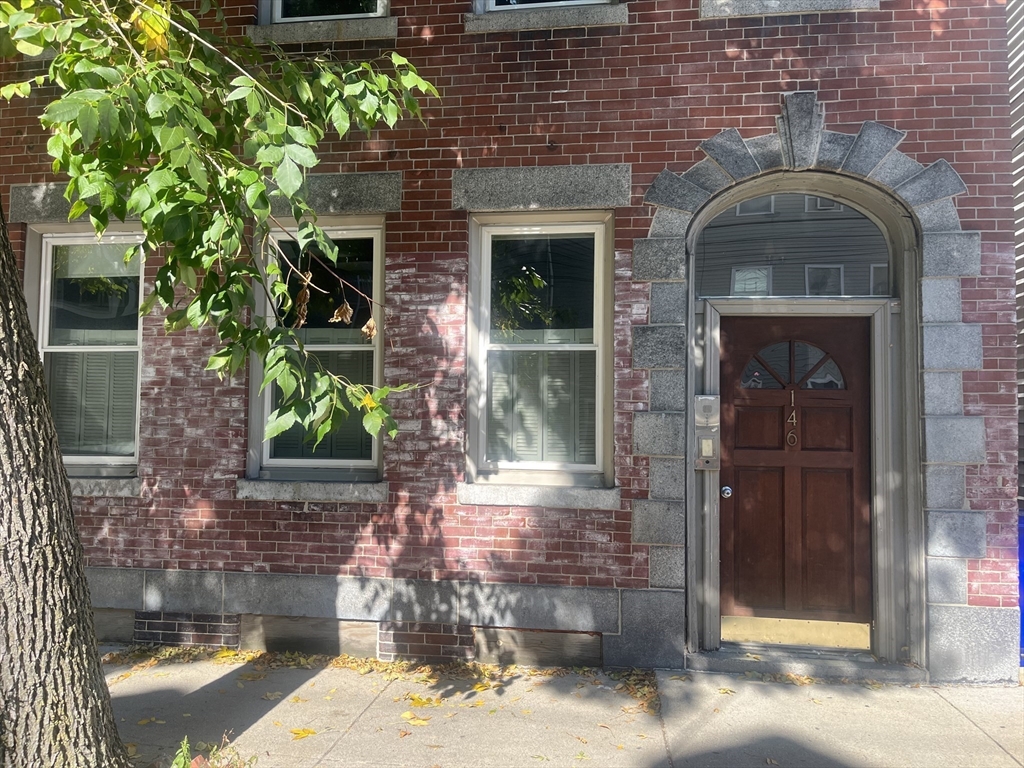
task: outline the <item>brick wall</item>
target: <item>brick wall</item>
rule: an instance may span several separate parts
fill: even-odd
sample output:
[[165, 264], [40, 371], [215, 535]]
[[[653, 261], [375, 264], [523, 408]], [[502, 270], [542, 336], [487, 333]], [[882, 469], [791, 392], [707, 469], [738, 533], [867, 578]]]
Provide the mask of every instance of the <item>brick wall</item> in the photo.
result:
[[240, 635], [240, 617], [236, 614], [214, 614], [180, 613], [153, 611], [136, 611], [133, 642], [143, 644], [189, 646], [222, 646], [238, 648]]
[[[647, 496], [647, 459], [632, 454], [632, 411], [647, 408], [647, 373], [631, 370], [630, 326], [647, 322], [647, 285], [630, 281], [632, 239], [646, 235], [652, 211], [641, 203], [644, 191], [660, 170], [683, 171], [700, 158], [699, 142], [730, 126], [749, 137], [774, 130], [782, 92], [814, 89], [826, 107], [827, 129], [853, 133], [864, 120], [879, 120], [909, 132], [899, 149], [923, 163], [947, 158], [969, 186], [956, 203], [964, 228], [984, 233], [984, 276], [963, 279], [964, 321], [984, 323], [985, 373], [964, 375], [965, 413], [987, 418], [989, 461], [969, 476], [970, 507], [988, 513], [989, 557], [970, 563], [970, 602], [1015, 605], [1013, 509], [1015, 484], [1012, 228], [1004, 14], [1000, 3], [959, 0], [939, 5], [886, 1], [878, 12], [700, 21], [692, 0], [629, 2], [630, 25], [621, 27], [464, 35], [462, 18], [470, 3], [392, 1], [400, 37], [379, 46], [338, 43], [331, 46], [345, 56], [372, 57], [393, 47], [414, 61], [442, 93], [424, 103], [425, 124], [404, 120], [395, 130], [326, 144], [322, 171], [403, 171], [403, 211], [387, 215], [386, 381], [419, 381], [425, 386], [394, 399], [402, 434], [384, 448], [385, 477], [392, 483], [387, 504], [280, 504], [234, 500], [233, 485], [244, 472], [247, 382], [222, 383], [202, 370], [209, 336], [193, 332], [166, 338], [156, 317], [145, 321], [140, 468], [146, 486], [142, 499], [82, 499], [77, 506], [90, 565], [459, 578], [528, 583], [644, 587], [648, 578], [648, 547], [630, 543], [630, 501]], [[466, 376], [465, 339], [468, 215], [451, 209], [451, 175], [456, 168], [566, 164], [627, 163], [632, 165], [633, 204], [616, 210], [614, 479], [622, 486], [623, 508], [615, 512], [458, 506], [454, 486], [464, 475]], [[8, 184], [50, 180], [43, 139], [34, 123], [38, 102], [0, 105], [4, 163], [0, 176], [0, 198], [6, 206]], [[232, 20], [254, 16], [254, 4], [229, 3]]]

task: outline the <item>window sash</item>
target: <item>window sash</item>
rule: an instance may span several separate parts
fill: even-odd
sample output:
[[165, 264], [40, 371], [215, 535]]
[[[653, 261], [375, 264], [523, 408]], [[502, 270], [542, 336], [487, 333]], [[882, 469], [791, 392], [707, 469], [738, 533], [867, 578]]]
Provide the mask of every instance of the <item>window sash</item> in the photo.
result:
[[498, 5], [496, 0], [487, 0], [487, 11], [510, 11], [552, 7], [568, 7], [582, 5], [605, 4], [611, 4], [612, 0], [553, 0], [545, 2], [531, 2], [522, 4], [506, 5]]
[[[371, 313], [379, 331], [370, 343], [305, 344], [304, 349], [313, 354], [335, 352], [363, 353], [373, 357], [369, 366], [372, 373], [371, 386], [380, 387], [382, 378], [383, 322], [383, 230], [381, 226], [324, 227], [325, 235], [332, 240], [353, 239], [373, 239], [373, 285], [371, 297], [375, 303]], [[276, 385], [271, 384], [260, 394], [261, 406], [258, 410], [262, 417], [260, 426], [261, 450], [261, 466], [268, 469], [281, 468], [327, 469], [336, 468], [369, 470], [377, 468], [380, 463], [380, 436], [371, 439], [371, 457], [367, 459], [337, 459], [314, 456], [304, 457], [271, 457], [272, 440], [262, 440], [263, 431], [273, 410]], [[361, 413], [346, 403], [349, 413], [347, 418], [361, 420]], [[269, 307], [264, 303], [264, 314], [270, 323], [273, 319]], [[295, 231], [291, 229], [289, 237], [282, 235], [274, 239], [283, 240], [294, 239]], [[257, 384], [262, 378], [262, 372], [258, 372]], [[326, 436], [325, 441], [332, 439]]]
[[[479, 415], [475, 453], [477, 468], [485, 471], [506, 470], [532, 470], [580, 472], [601, 471], [604, 458], [604, 420], [601, 415], [601, 404], [605, 402], [606, 381], [603, 375], [607, 350], [602, 342], [604, 331], [604, 264], [609, 255], [605, 253], [605, 223], [581, 222], [570, 224], [533, 225], [515, 224], [483, 224], [480, 229], [480, 283], [476, 368], [479, 387], [477, 410]], [[493, 459], [488, 456], [489, 438], [488, 428], [491, 413], [488, 390], [491, 378], [488, 361], [491, 353], [554, 352], [594, 351], [595, 355], [595, 405], [593, 422], [594, 442], [594, 463], [541, 460], [513, 460]], [[528, 343], [510, 344], [491, 341], [491, 308], [492, 236], [536, 236], [545, 234], [592, 235], [594, 244], [594, 275], [593, 288], [594, 316], [593, 343]]]
[[[107, 452], [76, 450], [63, 454], [64, 464], [85, 465], [91, 464], [134, 465], [138, 462], [142, 356], [141, 352], [142, 322], [138, 320], [134, 344], [50, 344], [52, 305], [54, 248], [66, 245], [142, 245], [141, 234], [106, 235], [98, 240], [93, 236], [76, 233], [44, 235], [42, 239], [42, 251], [38, 316], [39, 348], [48, 382], [57, 369], [55, 362], [61, 354], [85, 359], [79, 371], [78, 403], [66, 402], [69, 393], [50, 387], [51, 392], [65, 402], [50, 402], [57, 428], [67, 436], [69, 429], [78, 435], [81, 443], [116, 445], [130, 435], [131, 451]], [[106, 419], [124, 420], [129, 414], [133, 424], [129, 427], [107, 423], [104, 436], [88, 435], [88, 405], [106, 411]], [[98, 389], [89, 387], [87, 374], [102, 376], [104, 372], [97, 362], [106, 354], [108, 385], [106, 403]], [[129, 355], [134, 359], [129, 363], [134, 375], [132, 393], [120, 391], [112, 380], [114, 374], [126, 372], [125, 363]], [[139, 300], [141, 304], [144, 281], [144, 259], [140, 249], [138, 260]], [[115, 412], [114, 400], [120, 401], [132, 394], [134, 398], [131, 408]]]
[[322, 15], [286, 17], [282, 15], [282, 0], [271, 0], [271, 23], [286, 23], [312, 21], [321, 21], [337, 19], [370, 18], [389, 16], [389, 0], [377, 0], [376, 12], [366, 13]]

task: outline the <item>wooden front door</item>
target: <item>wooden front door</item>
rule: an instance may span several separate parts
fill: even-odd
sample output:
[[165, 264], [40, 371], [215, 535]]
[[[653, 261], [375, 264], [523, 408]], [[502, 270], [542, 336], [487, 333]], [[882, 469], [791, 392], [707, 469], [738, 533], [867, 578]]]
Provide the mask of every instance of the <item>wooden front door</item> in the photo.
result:
[[720, 498], [721, 540], [721, 611], [723, 615], [867, 623], [872, 620], [870, 466], [869, 439], [870, 405], [869, 319], [865, 318], [798, 317], [726, 317], [721, 318], [722, 486], [733, 492]]

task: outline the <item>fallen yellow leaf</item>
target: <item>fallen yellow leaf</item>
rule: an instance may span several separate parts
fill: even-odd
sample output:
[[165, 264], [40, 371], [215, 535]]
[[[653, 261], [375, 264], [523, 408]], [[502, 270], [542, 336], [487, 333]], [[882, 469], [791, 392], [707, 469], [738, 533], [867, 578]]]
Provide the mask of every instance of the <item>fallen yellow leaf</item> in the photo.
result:
[[736, 692], [734, 690], [727, 688], [720, 688], [719, 693], [723, 695], [732, 695]]
[[294, 704], [303, 703], [309, 700], [301, 698], [299, 696], [295, 695], [288, 700], [289, 702]]
[[274, 722], [273, 720], [273, 725], [277, 727], [283, 727], [283, 723], [275, 720]]
[[137, 725], [142, 726], [144, 726], [150, 723], [155, 721], [155, 718], [146, 718], [139, 721], [138, 721]]
[[249, 673], [243, 673], [238, 676], [240, 680], [249, 681], [257, 681], [265, 678], [267, 673], [251, 672]]
[[309, 737], [309, 736], [316, 735], [317, 732], [313, 729], [309, 728], [304, 728], [300, 729], [290, 729], [290, 731], [293, 735], [293, 740], [297, 740]]
[[404, 738], [409, 735], [413, 732], [403, 729], [398, 732], [399, 738]]
[[126, 743], [125, 746], [128, 756], [131, 757], [137, 755], [137, 748], [136, 744], [132, 743]]
[[280, 699], [283, 694], [279, 690], [274, 692], [267, 692], [263, 694], [261, 698], [267, 700], [275, 700]]

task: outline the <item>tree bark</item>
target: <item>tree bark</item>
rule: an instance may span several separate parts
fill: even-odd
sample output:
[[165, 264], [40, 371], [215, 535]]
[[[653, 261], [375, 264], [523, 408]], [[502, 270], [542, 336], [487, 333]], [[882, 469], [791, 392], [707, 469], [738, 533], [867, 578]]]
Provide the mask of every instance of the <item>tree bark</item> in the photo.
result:
[[81, 766], [85, 768], [127, 768], [130, 764], [117, 733], [108, 690], [101, 669], [84, 569], [83, 551], [74, 521], [71, 494], [44, 385], [43, 369], [32, 331], [19, 275], [4, 216], [0, 208], [0, 634], [0, 767], [25, 768], [40, 766]]

